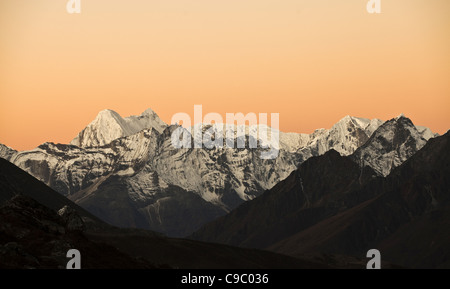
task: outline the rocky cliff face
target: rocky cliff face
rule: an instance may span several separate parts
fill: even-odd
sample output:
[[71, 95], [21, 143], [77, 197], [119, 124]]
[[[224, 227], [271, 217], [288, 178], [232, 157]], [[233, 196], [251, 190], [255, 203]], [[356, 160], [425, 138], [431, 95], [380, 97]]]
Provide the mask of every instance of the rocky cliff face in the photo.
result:
[[402, 115], [386, 122], [377, 129], [367, 142], [366, 142], [352, 154], [352, 159], [362, 166], [371, 166], [379, 175], [386, 176], [395, 168], [399, 166], [413, 155], [425, 145], [430, 136], [429, 132], [426, 130], [419, 131], [410, 120]]

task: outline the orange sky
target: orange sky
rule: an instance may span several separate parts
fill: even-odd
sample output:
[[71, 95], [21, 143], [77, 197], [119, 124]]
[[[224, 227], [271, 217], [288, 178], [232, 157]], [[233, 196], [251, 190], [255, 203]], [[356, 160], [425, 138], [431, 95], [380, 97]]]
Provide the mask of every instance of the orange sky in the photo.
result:
[[133, 0], [127, 1], [105, 0], [82, 0], [82, 14], [68, 14], [65, 9], [67, 0], [0, 0], [0, 142], [19, 150], [31, 149], [46, 141], [67, 143], [104, 108], [112, 109], [124, 116], [139, 114], [147, 108], [152, 108], [168, 123], [175, 112], [186, 112], [193, 115], [193, 104], [202, 104], [204, 113], [217, 112], [225, 116], [225, 112], [279, 112], [281, 131], [310, 132], [317, 128], [328, 128], [345, 115], [389, 119], [403, 112], [416, 124], [430, 127], [434, 131], [443, 133], [450, 128], [450, 0], [382, 0], [382, 14], [376, 15], [366, 13], [366, 0]]

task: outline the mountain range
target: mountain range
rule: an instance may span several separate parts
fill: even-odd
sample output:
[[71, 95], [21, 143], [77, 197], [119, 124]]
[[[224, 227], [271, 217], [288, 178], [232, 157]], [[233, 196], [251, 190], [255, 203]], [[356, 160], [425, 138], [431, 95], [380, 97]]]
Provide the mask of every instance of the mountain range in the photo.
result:
[[[436, 137], [428, 128], [415, 126], [409, 119], [402, 115], [385, 122], [377, 119], [372, 120], [347, 116], [340, 120], [330, 129], [320, 129], [310, 134], [280, 133], [280, 145], [277, 159], [260, 159], [261, 148], [176, 148], [172, 145], [171, 134], [179, 126], [166, 124], [149, 108], [142, 115], [123, 118], [114, 111], [104, 110], [68, 144], [45, 143], [32, 150], [19, 152], [0, 144], [0, 156], [21, 168], [102, 220], [116, 226], [149, 229], [175, 237], [188, 236], [205, 224], [228, 213], [243, 203], [253, 200], [291, 175], [299, 166], [312, 157], [321, 156], [332, 150], [343, 156], [348, 156], [356, 164], [354, 169], [365, 171], [371, 168], [372, 175], [383, 177], [399, 166], [423, 147], [429, 139]], [[219, 124], [203, 126], [203, 130], [210, 128], [217, 132]], [[251, 127], [246, 127], [246, 140], [250, 138]]]
[[[227, 215], [208, 224], [192, 235], [193, 239], [216, 243], [263, 249], [303, 258], [307, 256], [317, 261], [325, 254], [337, 254], [364, 257], [367, 251], [374, 248], [380, 250], [383, 259], [401, 266], [416, 268], [450, 268], [450, 131], [446, 134], [429, 140], [424, 147], [397, 167], [386, 177], [381, 176], [369, 166], [362, 168], [353, 160], [365, 154], [357, 151], [364, 151], [371, 145], [367, 143], [350, 156], [342, 156], [333, 149], [321, 156], [311, 158], [306, 161], [288, 177], [256, 199], [242, 205]], [[397, 148], [396, 160], [401, 159], [403, 149], [394, 139], [393, 145]], [[375, 139], [378, 144], [385, 140], [374, 133], [371, 138]], [[407, 119], [396, 119], [402, 123], [400, 127], [409, 123]]]

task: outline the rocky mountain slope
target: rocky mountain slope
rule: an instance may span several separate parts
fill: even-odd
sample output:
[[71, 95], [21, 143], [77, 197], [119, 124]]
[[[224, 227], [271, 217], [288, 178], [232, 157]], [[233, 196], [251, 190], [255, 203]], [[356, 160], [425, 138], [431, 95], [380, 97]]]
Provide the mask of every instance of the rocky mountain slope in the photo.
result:
[[[367, 145], [356, 153], [357, 149], [372, 139], [374, 143], [380, 135], [393, 134], [400, 143], [405, 136], [397, 126], [403, 125], [403, 121], [393, 123], [389, 126], [383, 126], [381, 121], [346, 116], [328, 130], [320, 129], [310, 135], [279, 132], [280, 143], [277, 159], [261, 159], [263, 148], [248, 148], [251, 128], [246, 129], [247, 148], [175, 148], [170, 137], [177, 126], [164, 124], [153, 111], [148, 110], [141, 115], [124, 118], [112, 111], [105, 110], [74, 139], [71, 145], [46, 143], [33, 150], [17, 152], [4, 146], [0, 147], [0, 156], [15, 164], [54, 189], [110, 223], [125, 227], [137, 227], [155, 230], [175, 236], [183, 236], [194, 231], [207, 222], [230, 211], [245, 201], [252, 200], [284, 179], [302, 163], [311, 157], [321, 155], [333, 148], [343, 156], [355, 153], [354, 158], [360, 159], [362, 164], [371, 166], [380, 174], [384, 174], [403, 161], [423, 145], [426, 139], [434, 135], [429, 130], [422, 128], [416, 130], [400, 149], [389, 147], [385, 156], [383, 151], [374, 151], [375, 143], [371, 146]], [[394, 148], [402, 154], [395, 163], [390, 162]], [[374, 162], [365, 160], [370, 153], [381, 153]], [[407, 124], [410, 131], [415, 129], [411, 122]]]
[[[363, 257], [369, 249], [376, 248], [381, 251], [383, 259], [406, 267], [423, 268], [450, 268], [450, 245], [449, 217], [450, 211], [450, 132], [443, 136], [431, 139], [424, 147], [385, 177], [378, 176], [369, 166], [362, 169], [352, 161], [352, 157], [343, 157], [332, 151], [322, 156], [309, 159], [287, 178], [255, 200], [243, 204], [226, 216], [208, 224], [192, 235], [194, 239], [249, 247], [268, 248], [273, 251], [294, 256], [329, 253]], [[400, 127], [410, 127], [408, 119], [396, 118], [402, 123]]]
[[347, 209], [362, 201], [372, 198], [375, 194], [356, 194], [355, 192], [376, 177], [376, 173], [368, 167], [361, 169], [357, 164], [347, 157], [342, 156], [337, 152], [332, 150], [319, 157], [312, 157], [300, 165], [299, 169], [295, 171], [287, 178], [279, 183], [259, 197], [252, 201], [243, 204], [228, 214], [206, 225], [193, 234], [192, 238], [204, 241], [254, 248], [264, 248], [320, 221]]
[[431, 135], [430, 131], [415, 127], [411, 121], [402, 115], [383, 123], [371, 136], [368, 141], [358, 148], [352, 155], [352, 159], [362, 166], [369, 166], [375, 170], [379, 175], [386, 176], [391, 172], [393, 168], [397, 167], [409, 158], [424, 146]]
[[[73, 226], [74, 217], [70, 220], [66, 220], [63, 213], [59, 214], [30, 198], [22, 195], [17, 195], [0, 207], [0, 268], [7, 269], [65, 269], [69, 260], [66, 256], [68, 250], [75, 248], [83, 253], [82, 258], [82, 268], [133, 268], [150, 269], [156, 267], [149, 263], [135, 259], [104, 243], [92, 242], [83, 235], [83, 226]], [[80, 224], [83, 224], [78, 216]]]
[[226, 268], [230, 269], [295, 268], [331, 268], [327, 264], [304, 260], [259, 250], [252, 250], [180, 239], [171, 239], [149, 231], [134, 229], [120, 229], [104, 224], [79, 207], [12, 164], [2, 160], [0, 164], [1, 173], [0, 188], [0, 269], [20, 269], [31, 268], [50, 269], [65, 268], [68, 261], [66, 254], [69, 249], [78, 249], [81, 254], [81, 268], [138, 269], [169, 268]]
[[100, 226], [103, 222], [86, 210], [75, 204], [57, 192], [53, 190], [18, 167], [5, 160], [0, 158], [0, 205], [4, 204], [16, 195], [23, 195], [33, 199], [53, 210], [56, 211], [66, 206], [78, 213], [84, 220], [84, 222], [91, 223], [96, 223]]

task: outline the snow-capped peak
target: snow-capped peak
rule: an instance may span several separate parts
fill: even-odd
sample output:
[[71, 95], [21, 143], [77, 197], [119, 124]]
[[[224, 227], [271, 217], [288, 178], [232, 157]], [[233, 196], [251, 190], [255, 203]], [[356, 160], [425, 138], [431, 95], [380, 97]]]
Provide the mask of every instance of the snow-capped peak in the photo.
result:
[[109, 143], [118, 138], [132, 135], [145, 129], [154, 129], [160, 133], [164, 130], [167, 126], [152, 109], [148, 109], [138, 116], [131, 116], [123, 118], [116, 112], [110, 109], [106, 109], [99, 112], [96, 118], [71, 141], [71, 144], [81, 147], [91, 147], [102, 146]]
[[156, 115], [156, 113], [150, 108], [146, 109], [141, 115], [141, 116], [148, 115]]
[[342, 155], [348, 155], [352, 153], [368, 139], [371, 135], [383, 122], [376, 119], [372, 120], [364, 118], [354, 117], [348, 115], [341, 119], [328, 130], [324, 129], [317, 130], [311, 135], [307, 145], [317, 151], [319, 155], [324, 153], [331, 149], [338, 151]]
[[6, 159], [6, 160], [10, 160], [16, 153], [17, 155], [17, 151], [13, 149], [8, 146], [4, 145], [0, 143], [0, 157]]
[[[376, 119], [369, 119], [347, 116], [343, 118], [329, 129], [320, 129], [311, 134], [279, 133], [279, 153], [277, 159], [267, 160], [260, 158], [261, 147], [250, 149], [248, 144], [244, 149], [219, 148], [178, 149], [173, 146], [171, 135], [177, 126], [168, 126], [150, 108], [139, 115], [123, 118], [113, 110], [103, 110], [69, 145], [46, 143], [31, 151], [16, 152], [0, 144], [0, 157], [7, 159], [63, 194], [71, 196], [72, 200], [102, 211], [111, 217], [117, 208], [117, 202], [109, 202], [114, 196], [103, 199], [109, 188], [120, 188], [120, 196], [129, 197], [130, 205], [142, 224], [147, 224], [149, 229], [172, 228], [174, 211], [198, 212], [199, 208], [220, 208], [224, 211], [231, 209], [243, 202], [252, 199], [278, 183], [310, 157], [320, 155], [332, 149], [343, 155], [350, 155], [360, 166], [371, 166], [381, 175], [386, 175], [422, 147], [433, 134], [429, 129], [417, 127], [406, 117], [394, 118], [386, 122]], [[235, 128], [234, 124], [221, 124], [207, 125], [197, 124], [191, 129], [200, 128], [196, 133], [210, 134], [211, 128], [224, 128], [225, 132]], [[246, 145], [250, 140], [249, 134], [256, 126], [245, 126]], [[200, 222], [209, 222], [218, 215], [206, 213]], [[184, 195], [188, 196], [187, 192], [196, 194], [195, 201], [184, 202]], [[185, 227], [185, 223], [179, 221], [177, 229]], [[114, 219], [115, 225], [121, 225], [122, 220]], [[126, 222], [136, 223], [136, 219], [128, 220], [124, 218]], [[180, 194], [177, 188], [184, 191]]]
[[372, 120], [365, 118], [363, 118], [353, 117], [349, 115], [347, 115], [338, 122], [339, 123], [348, 123], [350, 122], [357, 126], [361, 127], [362, 128], [366, 127], [370, 122]]
[[386, 122], [379, 127], [365, 144], [358, 148], [351, 157], [362, 166], [370, 166], [379, 174], [386, 177], [394, 168], [400, 165], [425, 145], [428, 132], [427, 130], [420, 130], [414, 125], [410, 119], [401, 114], [401, 115]]
[[425, 140], [430, 140], [428, 139], [433, 138], [439, 136], [439, 134], [437, 133], [433, 133], [428, 127], [420, 126], [416, 126], [416, 127], [418, 131], [422, 136]]
[[112, 110], [108, 109], [103, 109], [105, 110], [100, 111], [97, 115], [93, 122], [99, 122], [99, 121], [104, 119], [110, 121], [118, 121], [122, 120], [122, 117], [116, 112]]

